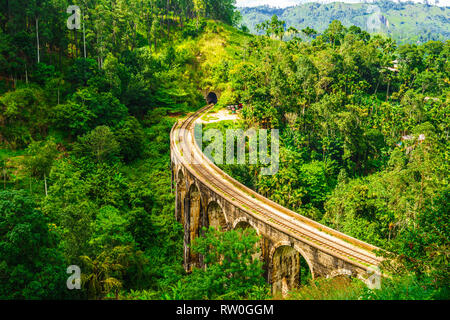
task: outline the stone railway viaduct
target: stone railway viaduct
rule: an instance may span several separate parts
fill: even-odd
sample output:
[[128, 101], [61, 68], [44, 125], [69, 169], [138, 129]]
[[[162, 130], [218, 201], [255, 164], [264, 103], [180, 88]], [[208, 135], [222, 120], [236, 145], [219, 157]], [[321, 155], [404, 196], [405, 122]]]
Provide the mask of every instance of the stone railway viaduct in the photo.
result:
[[202, 267], [202, 259], [191, 252], [190, 245], [193, 240], [200, 235], [202, 227], [212, 226], [222, 230], [230, 230], [238, 228], [254, 228], [261, 237], [261, 249], [259, 258], [263, 260], [268, 283], [272, 285], [272, 291], [284, 293], [300, 284], [300, 255], [306, 260], [313, 278], [318, 277], [331, 277], [342, 275], [361, 278], [369, 286], [373, 286], [380, 277], [376, 270], [382, 259], [373, 253], [378, 248], [327, 227], [287, 209], [258, 194], [227, 175], [211, 162], [201, 151], [194, 139], [194, 127], [196, 120], [212, 107], [207, 106], [175, 124], [171, 131], [171, 159], [173, 183], [175, 190], [176, 206], [175, 211], [176, 219], [184, 225], [184, 267], [188, 272], [193, 266]]

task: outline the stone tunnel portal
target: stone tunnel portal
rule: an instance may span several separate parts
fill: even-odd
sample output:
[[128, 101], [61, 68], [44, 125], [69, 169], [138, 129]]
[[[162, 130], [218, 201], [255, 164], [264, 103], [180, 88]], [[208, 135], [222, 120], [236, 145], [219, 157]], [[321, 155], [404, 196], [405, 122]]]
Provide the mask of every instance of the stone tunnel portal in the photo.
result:
[[206, 100], [208, 105], [213, 104], [217, 104], [218, 100], [217, 95], [213, 92], [211, 92], [207, 95]]

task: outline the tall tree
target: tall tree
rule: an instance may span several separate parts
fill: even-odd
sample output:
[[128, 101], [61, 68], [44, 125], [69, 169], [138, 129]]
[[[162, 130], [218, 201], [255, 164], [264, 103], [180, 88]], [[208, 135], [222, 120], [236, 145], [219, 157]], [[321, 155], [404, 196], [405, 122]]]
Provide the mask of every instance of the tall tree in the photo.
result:
[[47, 178], [54, 162], [59, 153], [57, 144], [52, 139], [48, 139], [50, 140], [39, 142], [34, 142], [29, 145], [27, 149], [28, 156], [25, 160], [25, 164], [29, 171], [31, 176], [43, 177], [44, 181], [45, 195], [48, 196], [47, 182]]

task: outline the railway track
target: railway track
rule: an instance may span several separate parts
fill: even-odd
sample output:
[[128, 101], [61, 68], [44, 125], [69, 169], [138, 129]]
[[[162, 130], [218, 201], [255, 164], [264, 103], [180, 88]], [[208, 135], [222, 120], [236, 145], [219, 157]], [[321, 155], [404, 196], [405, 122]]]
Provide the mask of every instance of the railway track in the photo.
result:
[[[182, 162], [187, 170], [210, 188], [241, 209], [256, 219], [273, 226], [278, 230], [298, 239], [329, 254], [366, 269], [371, 266], [377, 266], [383, 260], [374, 253], [378, 248], [325, 226], [281, 206], [246, 187], [225, 173], [207, 158], [200, 149], [194, 139], [194, 131], [195, 121], [212, 107], [207, 106], [188, 116], [184, 121], [175, 124], [171, 132], [171, 148]], [[192, 161], [186, 162], [185, 152], [190, 152]]]

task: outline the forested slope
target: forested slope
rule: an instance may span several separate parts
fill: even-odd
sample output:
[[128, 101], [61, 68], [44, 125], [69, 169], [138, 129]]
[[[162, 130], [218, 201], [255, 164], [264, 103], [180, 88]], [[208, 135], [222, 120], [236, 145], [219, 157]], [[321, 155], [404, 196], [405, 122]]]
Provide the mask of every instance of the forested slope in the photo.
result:
[[450, 12], [450, 7], [440, 7], [415, 3], [398, 3], [391, 1], [376, 1], [372, 3], [359, 3], [355, 4], [338, 2], [321, 4], [322, 3], [305, 3], [297, 6], [281, 9], [265, 6], [239, 9], [243, 18], [242, 23], [248, 27], [252, 32], [257, 33], [256, 25], [268, 19], [275, 14], [282, 20], [286, 21], [286, 28], [294, 27], [299, 30], [310, 27], [322, 33], [333, 20], [340, 20], [347, 28], [354, 24], [366, 31], [385, 34], [402, 43], [421, 43], [431, 40], [445, 40], [449, 38], [450, 22], [449, 18]]
[[[253, 189], [279, 203], [331, 227], [395, 253], [398, 263], [394, 269], [389, 268], [394, 274], [419, 275], [415, 280], [403, 278], [404, 289], [411, 286], [429, 288], [420, 293], [424, 297], [448, 296], [448, 252], [449, 212], [446, 206], [448, 199], [448, 164], [449, 42], [431, 41], [419, 46], [409, 44], [398, 46], [392, 39], [369, 34], [357, 27], [346, 28], [338, 21], [333, 21], [321, 35], [310, 34], [311, 41], [305, 42], [295, 37], [291, 40], [283, 42], [275, 40], [287, 37], [282, 22], [276, 16], [259, 26], [267, 36], [252, 39], [242, 55], [246, 58], [226, 65], [228, 72], [222, 76], [229, 83], [221, 98], [221, 104], [239, 100], [244, 106], [242, 113], [244, 127], [281, 128], [280, 170], [273, 176], [259, 176], [261, 165], [223, 165], [223, 169]], [[408, 291], [401, 293], [392, 288], [384, 297], [406, 298]], [[209, 125], [223, 130], [231, 124], [220, 123]]]
[[[212, 230], [194, 246], [196, 251], [208, 257], [208, 270], [198, 269], [187, 275], [183, 269], [183, 228], [174, 219], [174, 198], [171, 188], [169, 133], [175, 119], [206, 104], [202, 93], [213, 90], [221, 95], [217, 108], [239, 101], [245, 103], [240, 127], [280, 128], [282, 135], [282, 162], [278, 175], [267, 177], [256, 176], [259, 166], [224, 166], [225, 170], [262, 194], [311, 218], [399, 254], [397, 277], [380, 291], [367, 290], [357, 282], [351, 284], [324, 280], [291, 295], [295, 298], [327, 298], [335, 296], [352, 299], [415, 298], [448, 298], [448, 159], [449, 41], [399, 46], [391, 39], [370, 35], [356, 27], [345, 28], [336, 20], [319, 36], [303, 41], [297, 38], [280, 42], [284, 34], [277, 19], [265, 25], [270, 37], [254, 36], [231, 27], [238, 21], [231, 1], [75, 1], [81, 8], [85, 29], [67, 30], [67, 1], [9, 1], [1, 3], [0, 34], [0, 299], [82, 298], [99, 299], [211, 299], [270, 298], [270, 291], [264, 280], [261, 262], [253, 259], [258, 238], [251, 230], [222, 233]], [[67, 269], [71, 265], [81, 266], [83, 290], [67, 290]], [[316, 288], [328, 288], [325, 295]]]

